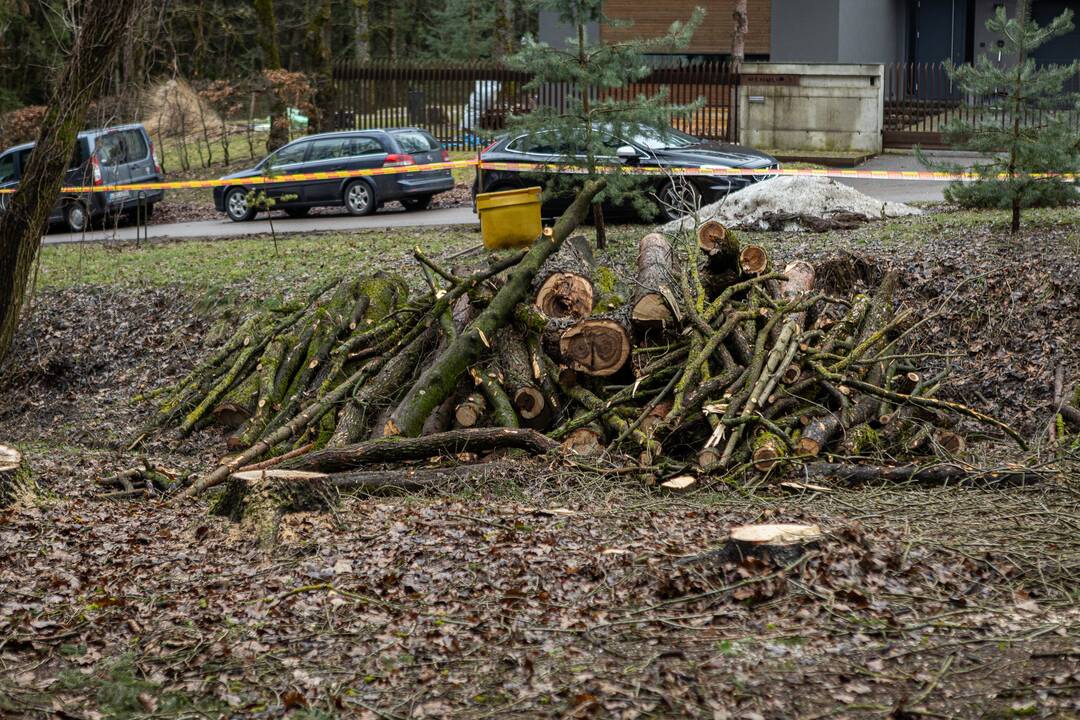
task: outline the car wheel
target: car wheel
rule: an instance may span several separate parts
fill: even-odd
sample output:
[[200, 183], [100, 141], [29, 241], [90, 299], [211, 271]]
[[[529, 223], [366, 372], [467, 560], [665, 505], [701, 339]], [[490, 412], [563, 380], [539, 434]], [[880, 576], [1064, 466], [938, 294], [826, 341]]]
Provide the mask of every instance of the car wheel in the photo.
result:
[[424, 210], [429, 206], [432, 200], [433, 195], [423, 195], [423, 196], [403, 198], [400, 201], [406, 211]]
[[286, 208], [285, 213], [291, 218], [302, 218], [307, 216], [310, 212], [310, 208]]
[[80, 233], [85, 231], [89, 224], [89, 217], [85, 204], [75, 201], [67, 204], [64, 211], [64, 220], [69, 232], [76, 233]]
[[372, 188], [365, 182], [361, 180], [350, 183], [344, 190], [344, 204], [347, 210], [351, 215], [358, 216], [369, 215], [375, 211], [377, 204]]
[[233, 188], [227, 192], [224, 202], [226, 213], [230, 219], [235, 222], [249, 221], [254, 217], [256, 213], [255, 209], [248, 207], [247, 192], [244, 188]]
[[697, 189], [688, 181], [678, 178], [664, 184], [657, 196], [661, 217], [668, 221], [677, 220], [698, 210], [701, 205], [701, 196]]

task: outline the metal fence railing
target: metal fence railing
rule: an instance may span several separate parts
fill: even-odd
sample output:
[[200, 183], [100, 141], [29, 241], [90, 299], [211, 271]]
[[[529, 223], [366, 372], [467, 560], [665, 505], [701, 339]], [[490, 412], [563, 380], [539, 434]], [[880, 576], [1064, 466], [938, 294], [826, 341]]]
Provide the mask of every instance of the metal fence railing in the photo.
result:
[[[951, 122], [958, 119], [973, 121], [978, 119], [1005, 124], [1012, 121], [1012, 113], [999, 107], [996, 96], [977, 96], [965, 93], [951, 81], [943, 63], [902, 63], [885, 65], [884, 93], [883, 144], [887, 147], [909, 147], [916, 144], [926, 147], [940, 147], [944, 145], [943, 130]], [[1063, 113], [1071, 127], [1080, 132], [1080, 114], [1073, 103], [1056, 110], [1029, 108], [1022, 111], [1020, 121], [1026, 126], [1036, 126], [1047, 122], [1051, 113]], [[1066, 90], [1074, 93], [1080, 90], [1080, 74], [1067, 83]]]
[[[475, 150], [504, 128], [509, 115], [526, 113], [541, 105], [562, 109], [574, 89], [568, 85], [550, 84], [528, 92], [524, 87], [531, 76], [490, 62], [473, 62], [454, 65], [378, 61], [362, 64], [347, 62], [334, 66], [332, 119], [335, 129], [363, 129], [406, 125], [424, 127], [450, 149]], [[611, 95], [630, 98], [666, 90], [673, 104], [689, 104], [703, 97], [704, 106], [687, 118], [672, 118], [673, 126], [703, 138], [736, 142], [737, 135], [738, 76], [726, 62], [708, 61], [669, 67], [660, 64], [640, 82], [607, 92]]]

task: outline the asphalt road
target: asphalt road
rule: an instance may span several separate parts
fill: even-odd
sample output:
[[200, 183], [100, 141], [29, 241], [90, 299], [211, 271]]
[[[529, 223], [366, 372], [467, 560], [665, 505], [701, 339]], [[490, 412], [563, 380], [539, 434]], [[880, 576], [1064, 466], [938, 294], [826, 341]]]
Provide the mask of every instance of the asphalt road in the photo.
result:
[[[336, 231], [340, 232], [375, 228], [470, 224], [477, 223], [477, 217], [467, 205], [460, 208], [437, 209], [412, 212], [390, 210], [363, 217], [350, 216], [343, 210], [337, 214], [318, 215], [297, 219], [274, 215], [273, 230], [279, 234]], [[132, 226], [102, 229], [76, 234], [55, 232], [44, 237], [44, 244], [54, 244], [80, 242], [134, 241], [140, 237], [158, 240], [171, 239], [222, 238], [269, 234], [271, 230], [269, 222], [264, 215], [250, 222], [235, 223], [222, 216], [221, 220], [202, 221], [159, 225], [153, 224], [143, 228]]]
[[[479, 222], [470, 207], [466, 207], [409, 212], [398, 210], [382, 211], [370, 216], [354, 217], [342, 211], [336, 214], [316, 215], [300, 219], [287, 218], [283, 215], [274, 218], [274, 230], [278, 233], [306, 233], [335, 231], [340, 232], [364, 229], [440, 225], [464, 225]], [[233, 223], [222, 216], [221, 220], [155, 225], [140, 229], [131, 226], [96, 230], [80, 234], [53, 233], [45, 236], [44, 244], [114, 241], [134, 241], [139, 237], [159, 240], [170, 239], [223, 238], [265, 234], [270, 232], [270, 224], [263, 216], [252, 222]], [[904, 202], [941, 200], [946, 183], [912, 180], [841, 180], [862, 192], [882, 200]], [[924, 170], [913, 155], [880, 155], [861, 165], [858, 169], [875, 170]], [[937, 153], [940, 159], [966, 166], [975, 159], [971, 156], [954, 153]]]

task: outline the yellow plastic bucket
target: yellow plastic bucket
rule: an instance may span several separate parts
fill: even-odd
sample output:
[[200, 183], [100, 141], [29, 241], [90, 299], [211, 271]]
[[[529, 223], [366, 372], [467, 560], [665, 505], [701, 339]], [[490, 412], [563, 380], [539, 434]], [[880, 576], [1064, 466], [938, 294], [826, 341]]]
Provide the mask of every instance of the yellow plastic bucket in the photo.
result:
[[530, 187], [505, 191], [479, 194], [476, 197], [476, 205], [480, 219], [483, 243], [487, 249], [492, 250], [531, 245], [541, 234], [541, 187]]

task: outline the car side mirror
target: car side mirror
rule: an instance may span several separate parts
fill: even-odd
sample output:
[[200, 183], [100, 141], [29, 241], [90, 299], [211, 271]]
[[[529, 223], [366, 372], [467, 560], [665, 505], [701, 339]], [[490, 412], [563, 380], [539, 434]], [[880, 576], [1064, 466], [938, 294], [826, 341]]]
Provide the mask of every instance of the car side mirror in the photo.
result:
[[636, 163], [640, 158], [638, 151], [633, 146], [625, 145], [617, 148], [616, 153], [617, 157], [629, 163]]

